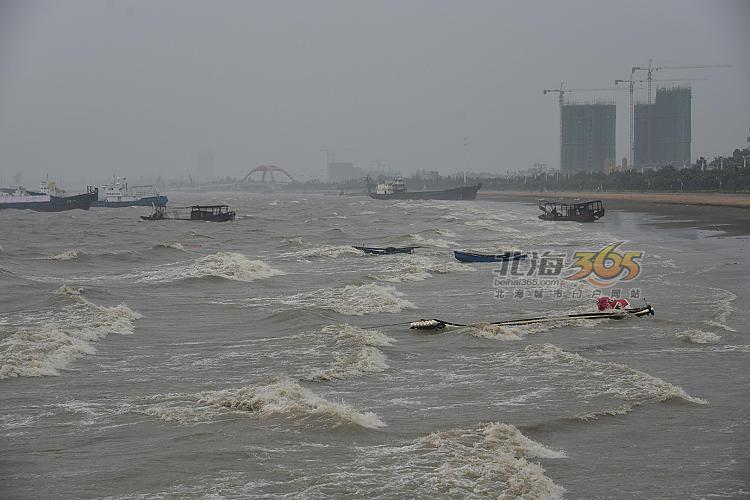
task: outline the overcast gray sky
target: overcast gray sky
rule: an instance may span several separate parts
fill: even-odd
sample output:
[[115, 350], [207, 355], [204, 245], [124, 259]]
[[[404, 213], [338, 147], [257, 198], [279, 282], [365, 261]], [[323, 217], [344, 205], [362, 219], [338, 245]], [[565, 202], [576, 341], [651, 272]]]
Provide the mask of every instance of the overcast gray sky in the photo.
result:
[[[324, 175], [325, 148], [335, 153], [337, 159], [372, 168], [378, 160], [406, 171], [424, 168], [449, 173], [464, 170], [496, 172], [529, 167], [536, 162], [559, 164], [559, 119], [556, 95], [542, 96], [542, 89], [558, 87], [563, 80], [571, 87], [610, 87], [615, 78], [627, 78], [633, 64], [733, 64], [725, 70], [659, 72], [658, 77], [705, 77], [710, 80], [694, 82], [692, 157], [724, 154], [746, 144], [750, 119], [750, 3], [746, 1], [524, 1], [197, 1], [175, 0], [135, 1], [82, 1], [0, 0], [0, 172], [6, 184], [14, 172], [24, 172], [24, 183], [34, 185], [45, 173], [68, 182], [98, 182], [115, 172], [130, 177], [195, 173], [199, 151], [211, 151], [215, 175], [242, 175], [259, 164], [276, 164], [302, 179]], [[618, 98], [618, 159], [627, 155], [627, 92], [598, 94]]]

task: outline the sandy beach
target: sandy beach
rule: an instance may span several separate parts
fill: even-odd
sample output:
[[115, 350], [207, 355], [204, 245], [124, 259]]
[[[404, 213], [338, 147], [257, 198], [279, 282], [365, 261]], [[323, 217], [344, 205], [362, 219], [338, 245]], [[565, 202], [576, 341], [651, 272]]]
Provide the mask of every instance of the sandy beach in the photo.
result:
[[718, 231], [717, 236], [729, 236], [750, 235], [750, 195], [740, 194], [696, 193], [634, 193], [612, 192], [548, 192], [498, 191], [480, 191], [477, 199], [501, 201], [523, 201], [536, 204], [541, 199], [566, 201], [599, 199], [604, 201], [605, 210], [623, 210], [653, 214], [659, 216], [658, 226], [674, 228], [691, 228]]

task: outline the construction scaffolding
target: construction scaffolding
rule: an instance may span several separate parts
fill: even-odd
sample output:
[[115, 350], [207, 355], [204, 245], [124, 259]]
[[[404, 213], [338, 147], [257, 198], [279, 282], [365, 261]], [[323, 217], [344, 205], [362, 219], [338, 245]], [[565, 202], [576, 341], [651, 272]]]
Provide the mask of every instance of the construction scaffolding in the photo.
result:
[[655, 103], [651, 104], [641, 103], [635, 105], [634, 162], [635, 166], [660, 166], [669, 165], [680, 166], [689, 165], [691, 160], [691, 91], [690, 87], [679, 86], [670, 88], [657, 88]]
[[595, 101], [588, 103], [578, 103], [566, 104], [561, 107], [562, 136], [561, 141], [561, 167], [563, 171], [572, 172], [576, 171], [599, 172], [604, 171], [606, 163], [615, 160], [616, 114], [616, 107], [613, 101]]

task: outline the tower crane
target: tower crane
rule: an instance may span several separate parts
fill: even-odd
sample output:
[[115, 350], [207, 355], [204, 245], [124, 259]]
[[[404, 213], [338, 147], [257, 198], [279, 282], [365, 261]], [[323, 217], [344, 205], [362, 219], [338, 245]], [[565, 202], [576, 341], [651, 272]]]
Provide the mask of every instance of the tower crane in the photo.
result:
[[559, 140], [560, 144], [560, 163], [559, 167], [562, 171], [563, 157], [563, 107], [565, 103], [565, 95], [568, 93], [579, 92], [602, 91], [621, 91], [626, 89], [619, 87], [571, 89], [565, 88], [565, 83], [561, 82], [559, 89], [543, 89], [543, 95], [547, 95], [549, 93], [558, 93], [560, 121], [560, 136]]
[[660, 66], [652, 66], [652, 61], [650, 60], [647, 69], [646, 67], [648, 86], [648, 104], [652, 103], [651, 97], [652, 95], [652, 81], [657, 81], [653, 79], [653, 74], [655, 71], [666, 70], [696, 69], [704, 69], [727, 68], [732, 66], [730, 65], [688, 65], [666, 66], [668, 65]]
[[[627, 90], [629, 91], [629, 162], [633, 166], [634, 152], [634, 92], [635, 84], [647, 82], [648, 86], [648, 104], [652, 104], [651, 99], [651, 89], [653, 81], [662, 82], [700, 81], [708, 80], [705, 78], [692, 78], [654, 79], [649, 76], [658, 68], [651, 68], [651, 61], [649, 61], [649, 67], [631, 67], [631, 79], [617, 79], [614, 81], [615, 85], [626, 83], [628, 84]], [[635, 72], [641, 70], [648, 71], [649, 77], [645, 80], [638, 80], [634, 79]], [[659, 67], [665, 69], [668, 67]]]

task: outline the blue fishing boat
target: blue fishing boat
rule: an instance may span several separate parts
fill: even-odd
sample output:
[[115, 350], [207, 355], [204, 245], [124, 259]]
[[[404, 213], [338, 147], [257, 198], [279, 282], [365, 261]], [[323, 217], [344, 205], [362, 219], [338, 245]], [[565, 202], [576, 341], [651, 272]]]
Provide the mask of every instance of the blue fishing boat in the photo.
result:
[[518, 260], [525, 260], [528, 256], [520, 251], [506, 252], [499, 254], [489, 254], [458, 251], [454, 251], [454, 255], [456, 259], [462, 262], [502, 262]]

